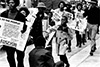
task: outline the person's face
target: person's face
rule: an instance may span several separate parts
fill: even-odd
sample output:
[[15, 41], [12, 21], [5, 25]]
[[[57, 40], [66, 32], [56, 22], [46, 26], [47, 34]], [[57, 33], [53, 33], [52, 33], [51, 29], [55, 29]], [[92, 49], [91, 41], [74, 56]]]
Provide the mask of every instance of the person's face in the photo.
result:
[[61, 21], [63, 25], [66, 21], [66, 18], [64, 17], [62, 17]]
[[47, 15], [51, 18], [52, 17], [52, 13], [50, 13]]
[[26, 12], [23, 10], [20, 12], [25, 16], [26, 16]]
[[83, 5], [83, 10], [87, 9], [87, 6], [85, 5]]
[[45, 10], [45, 8], [40, 7], [38, 8], [39, 12], [44, 12]]
[[80, 10], [81, 10], [81, 6], [79, 5], [77, 9]]
[[9, 9], [14, 9], [15, 8], [15, 4], [14, 0], [9, 0], [9, 4], [7, 5], [9, 5]]
[[62, 3], [60, 3], [60, 8], [63, 8], [64, 6], [64, 4]]

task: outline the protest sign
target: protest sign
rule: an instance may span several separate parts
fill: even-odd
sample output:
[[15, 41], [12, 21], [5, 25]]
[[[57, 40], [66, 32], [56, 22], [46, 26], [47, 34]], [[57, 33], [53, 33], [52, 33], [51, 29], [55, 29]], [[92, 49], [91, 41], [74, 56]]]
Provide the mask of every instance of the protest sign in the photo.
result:
[[78, 19], [80, 20], [76, 22], [79, 23], [78, 26], [77, 25], [75, 29], [82, 32], [86, 29], [87, 25], [87, 21], [84, 17], [84, 19]]
[[[23, 34], [25, 35], [24, 37], [22, 33], [21, 32], [21, 31], [23, 28], [23, 22], [17, 21], [14, 20], [1, 17], [0, 18], [0, 45], [4, 45], [15, 48], [21, 51], [23, 51], [25, 47], [28, 35], [29, 34]], [[22, 36], [23, 36], [23, 37], [22, 38]]]
[[53, 37], [56, 32], [54, 31], [50, 33], [49, 36], [49, 37], [46, 41], [45, 47], [48, 47], [49, 42], [51, 41]]
[[48, 47], [49, 44], [52, 39], [56, 33], [56, 32], [59, 27], [58, 23], [57, 25], [50, 27], [45, 31], [50, 34], [47, 35], [49, 35], [48, 39], [46, 41], [45, 47]]
[[87, 25], [87, 21], [86, 18], [82, 18], [84, 19], [80, 19], [76, 20], [76, 19], [71, 21], [68, 23], [67, 24], [68, 27], [75, 30], [82, 32], [86, 29]]
[[73, 14], [69, 12], [65, 11], [63, 14], [64, 17], [65, 15], [68, 19], [68, 21], [71, 21], [73, 18]]
[[61, 24], [61, 20], [62, 16], [60, 15], [58, 14], [60, 13], [54, 12], [53, 15], [52, 19], [57, 25], [59, 22], [59, 26]]

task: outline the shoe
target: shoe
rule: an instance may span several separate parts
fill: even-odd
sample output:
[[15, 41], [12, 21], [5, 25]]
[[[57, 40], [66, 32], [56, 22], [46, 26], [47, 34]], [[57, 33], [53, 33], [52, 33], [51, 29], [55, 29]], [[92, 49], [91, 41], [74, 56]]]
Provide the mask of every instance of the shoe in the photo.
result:
[[97, 48], [95, 46], [94, 48], [94, 52], [95, 52]]
[[70, 67], [70, 64], [68, 64], [64, 67]]
[[90, 56], [93, 56], [93, 52], [90, 52]]
[[91, 52], [95, 52], [97, 48], [95, 47], [97, 46], [92, 46], [91, 51]]
[[85, 45], [85, 43], [82, 44]]
[[81, 48], [81, 45], [79, 45], [79, 48]]
[[75, 46], [78, 47], [78, 45]]
[[81, 48], [81, 43], [80, 42], [75, 46]]
[[71, 52], [71, 49], [68, 49], [68, 52]]
[[82, 44], [81, 46], [81, 42], [78, 47], [81, 48]]
[[97, 49], [94, 45], [91, 50], [90, 55], [93, 56], [93, 54], [96, 50]]
[[76, 47], [79, 47], [79, 44], [77, 44]]
[[86, 42], [85, 41], [81, 42], [83, 43], [84, 46]]
[[71, 52], [71, 48], [69, 47], [67, 48], [68, 52]]

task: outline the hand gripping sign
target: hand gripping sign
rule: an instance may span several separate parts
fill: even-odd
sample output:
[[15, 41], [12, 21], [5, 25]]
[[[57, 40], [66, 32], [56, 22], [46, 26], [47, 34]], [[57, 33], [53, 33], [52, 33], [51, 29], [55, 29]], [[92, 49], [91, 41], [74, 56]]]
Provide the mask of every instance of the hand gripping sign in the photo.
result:
[[15, 48], [21, 51], [23, 51], [25, 47], [27, 40], [28, 36], [29, 35], [25, 33], [23, 34], [22, 35], [21, 31], [23, 28], [23, 23], [21, 22], [10, 19], [5, 18], [1, 17], [0, 18], [0, 45], [4, 45]]

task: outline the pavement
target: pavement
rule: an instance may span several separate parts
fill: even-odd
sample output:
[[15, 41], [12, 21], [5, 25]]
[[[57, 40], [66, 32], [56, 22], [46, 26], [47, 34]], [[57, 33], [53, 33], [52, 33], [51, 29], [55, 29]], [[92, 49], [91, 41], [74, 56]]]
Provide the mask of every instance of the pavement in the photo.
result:
[[95, 53], [94, 52], [94, 56], [91, 56], [89, 55], [90, 51], [90, 41], [88, 40], [86, 44], [86, 45], [81, 48], [76, 49], [78, 48], [72, 50], [72, 51], [69, 56], [67, 53], [68, 57], [68, 59], [71, 66], [69, 67], [100, 67], [100, 37], [99, 39], [100, 35], [96, 35], [98, 36], [95, 38], [97, 38], [96, 42], [97, 46], [96, 44], [97, 49]]
[[[97, 38], [96, 42], [97, 46], [96, 45], [97, 49], [93, 56], [91, 56], [89, 55], [90, 49], [90, 43], [89, 39], [86, 44], [85, 42], [85, 46], [84, 44], [81, 48], [76, 47], [76, 39], [75, 37], [72, 41], [72, 45], [71, 49], [72, 47], [72, 52], [68, 53], [66, 50], [66, 55], [68, 58], [69, 64], [70, 62], [70, 67], [100, 67], [100, 37], [99, 39], [100, 35], [100, 33], [98, 36], [97, 34], [96, 40]], [[9, 67], [9, 65], [6, 58], [7, 56], [5, 51], [1, 52], [3, 51], [0, 51], [0, 67]], [[34, 48], [34, 45], [31, 45], [27, 47], [25, 53], [24, 63], [25, 67], [29, 67], [29, 63], [28, 60], [29, 56], [28, 55], [30, 51]], [[58, 58], [54, 55], [56, 58], [55, 60], [58, 60]], [[16, 53], [15, 56], [16, 58]], [[54, 50], [56, 50], [55, 48]]]

